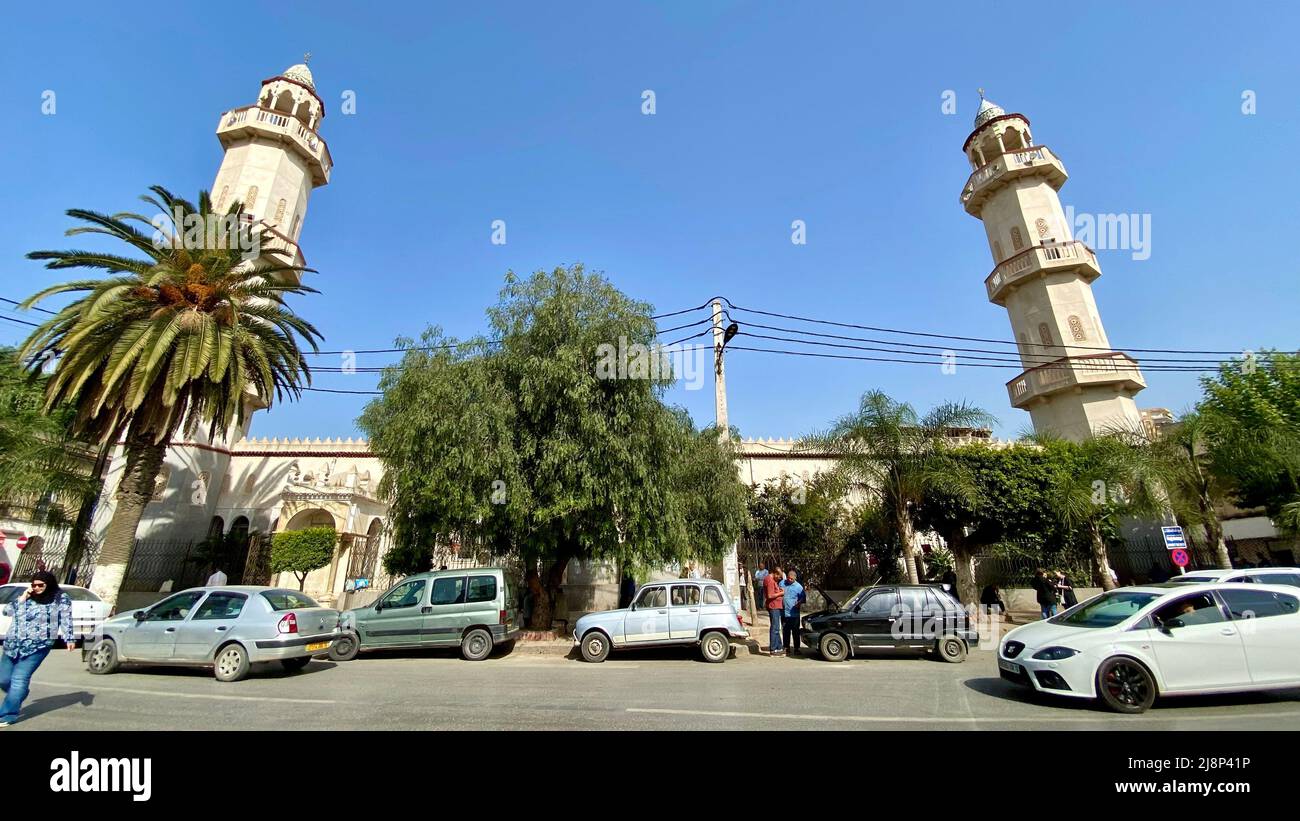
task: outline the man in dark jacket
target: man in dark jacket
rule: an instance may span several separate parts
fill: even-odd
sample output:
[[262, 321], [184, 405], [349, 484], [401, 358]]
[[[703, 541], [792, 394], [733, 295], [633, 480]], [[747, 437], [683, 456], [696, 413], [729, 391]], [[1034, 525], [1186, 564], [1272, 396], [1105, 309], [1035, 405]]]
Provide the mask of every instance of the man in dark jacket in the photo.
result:
[[1046, 570], [1040, 567], [1036, 571], [1032, 585], [1036, 593], [1036, 600], [1040, 607], [1041, 617], [1046, 620], [1057, 614], [1057, 591], [1055, 583], [1047, 578]]

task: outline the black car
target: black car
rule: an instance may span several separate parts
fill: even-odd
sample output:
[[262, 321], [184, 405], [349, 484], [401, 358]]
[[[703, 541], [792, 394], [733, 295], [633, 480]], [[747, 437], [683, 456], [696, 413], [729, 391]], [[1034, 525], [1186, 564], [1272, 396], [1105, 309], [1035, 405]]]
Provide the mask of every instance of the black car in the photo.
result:
[[845, 604], [807, 616], [803, 621], [803, 639], [809, 647], [815, 647], [827, 661], [841, 661], [852, 655], [878, 650], [916, 650], [933, 651], [945, 661], [956, 663], [964, 660], [969, 648], [977, 645], [979, 638], [961, 604], [942, 587], [931, 585], [884, 585], [860, 589]]

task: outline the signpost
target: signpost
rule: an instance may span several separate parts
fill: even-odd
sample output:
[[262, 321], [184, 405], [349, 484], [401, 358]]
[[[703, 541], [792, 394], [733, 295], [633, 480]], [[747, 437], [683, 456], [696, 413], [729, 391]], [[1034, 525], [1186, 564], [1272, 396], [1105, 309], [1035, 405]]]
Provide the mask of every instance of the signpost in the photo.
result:
[[1171, 552], [1171, 560], [1179, 569], [1181, 573], [1185, 573], [1185, 568], [1189, 562], [1189, 556], [1184, 532], [1180, 526], [1164, 526], [1161, 531], [1165, 545]]

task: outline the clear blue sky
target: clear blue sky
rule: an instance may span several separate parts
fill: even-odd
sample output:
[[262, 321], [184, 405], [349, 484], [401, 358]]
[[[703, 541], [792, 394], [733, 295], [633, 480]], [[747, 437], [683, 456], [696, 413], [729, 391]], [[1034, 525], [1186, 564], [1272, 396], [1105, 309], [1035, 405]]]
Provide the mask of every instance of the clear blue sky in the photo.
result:
[[[657, 3], [307, 4], [174, 5], [130, 15], [101, 5], [21, 4], [6, 10], [7, 45], [0, 55], [0, 179], [4, 179], [0, 296], [20, 299], [58, 277], [22, 255], [33, 248], [68, 247], [66, 207], [129, 210], [150, 183], [191, 194], [211, 185], [222, 155], [213, 131], [222, 110], [253, 103], [260, 84], [310, 52], [318, 89], [330, 109], [321, 129], [336, 162], [332, 183], [314, 193], [301, 239], [321, 293], [295, 303], [324, 332], [328, 349], [381, 347], [434, 323], [459, 336], [481, 331], [506, 269], [526, 272], [579, 260], [663, 312], [691, 306], [719, 293], [742, 305], [871, 325], [1008, 339], [1008, 318], [984, 298], [983, 280], [992, 267], [981, 226], [957, 202], [969, 170], [961, 150], [983, 85], [991, 99], [1032, 119], [1035, 140], [1054, 148], [1071, 174], [1061, 199], [1079, 212], [1151, 214], [1151, 257], [1138, 262], [1126, 251], [1103, 251], [1095, 291], [1112, 343], [1120, 347], [1219, 349], [1297, 346], [1300, 287], [1296, 249], [1300, 119], [1300, 13], [1284, 4], [1259, 8], [1202, 4], [946, 4], [680, 2]], [[737, 351], [727, 357], [731, 421], [747, 436], [792, 436], [818, 429], [876, 387], [923, 409], [946, 399], [967, 399], [995, 413], [1004, 437], [1028, 428], [1029, 416], [1009, 406], [1003, 384], [1010, 371], [803, 359]], [[312, 394], [257, 418], [255, 436], [350, 436], [365, 397]], [[1193, 374], [1151, 373], [1138, 405], [1184, 409], [1200, 394]], [[712, 422], [712, 385], [669, 394], [703, 423]], [[321, 374], [317, 386], [370, 390], [376, 375]], [[25, 328], [0, 320], [0, 343], [17, 343]], [[490, 244], [490, 223], [507, 221], [508, 244]], [[57, 93], [57, 114], [42, 116], [40, 99], [47, 88]], [[789, 242], [794, 219], [807, 221], [807, 246]], [[655, 116], [640, 113], [644, 88], [658, 95]], [[340, 113], [343, 91], [356, 91], [356, 115]], [[1241, 94], [1256, 93], [1258, 114], [1241, 114]], [[957, 92], [957, 114], [941, 113], [942, 93]], [[361, 357], [361, 365], [384, 365], [391, 356]]]

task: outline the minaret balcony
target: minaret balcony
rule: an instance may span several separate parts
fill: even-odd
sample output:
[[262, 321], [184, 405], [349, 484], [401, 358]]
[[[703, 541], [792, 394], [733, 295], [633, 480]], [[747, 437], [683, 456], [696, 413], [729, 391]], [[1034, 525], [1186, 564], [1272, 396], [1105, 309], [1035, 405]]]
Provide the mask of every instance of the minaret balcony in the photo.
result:
[[283, 112], [263, 108], [254, 105], [228, 111], [221, 115], [216, 132], [223, 147], [228, 149], [234, 143], [258, 136], [277, 140], [296, 149], [308, 162], [312, 169], [313, 185], [318, 186], [327, 185], [332, 167], [332, 160], [326, 142], [312, 129], [297, 119]]
[[1027, 409], [1038, 401], [1063, 392], [1077, 392], [1084, 388], [1094, 386], [1112, 386], [1116, 392], [1135, 393], [1145, 388], [1146, 384], [1136, 360], [1123, 353], [1113, 351], [1064, 358], [1026, 370], [1006, 384], [1011, 404], [1018, 409]]
[[1006, 152], [990, 161], [971, 174], [961, 195], [961, 201], [967, 212], [973, 216], [979, 217], [984, 204], [993, 193], [1009, 182], [1027, 176], [1043, 176], [1056, 190], [1060, 188], [1068, 177], [1063, 164], [1047, 147], [1040, 145]]
[[1059, 272], [1075, 273], [1086, 282], [1090, 283], [1099, 277], [1101, 273], [1095, 254], [1087, 245], [1078, 241], [1072, 240], [1064, 242], [1046, 244], [1028, 248], [1005, 260], [995, 267], [985, 281], [988, 298], [993, 303], [1004, 306], [1008, 295], [1016, 288], [1033, 278]]

